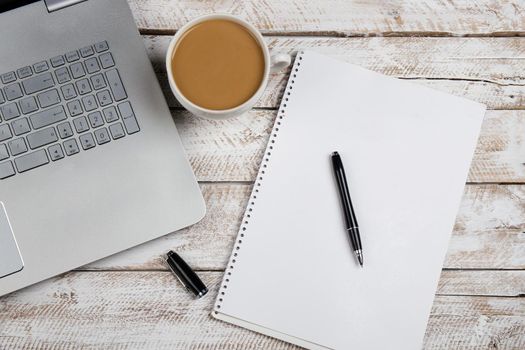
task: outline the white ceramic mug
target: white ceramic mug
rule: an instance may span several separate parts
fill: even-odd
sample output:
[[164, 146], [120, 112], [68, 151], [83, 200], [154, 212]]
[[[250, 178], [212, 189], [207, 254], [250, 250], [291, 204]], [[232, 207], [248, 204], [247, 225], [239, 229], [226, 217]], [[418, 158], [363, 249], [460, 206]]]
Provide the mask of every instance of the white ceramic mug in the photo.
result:
[[[281, 53], [271, 55], [267, 45], [259, 31], [249, 23], [235, 16], [227, 14], [214, 14], [200, 17], [193, 20], [182, 27], [173, 37], [167, 51], [166, 58], [166, 67], [168, 74], [169, 83], [172, 91], [180, 104], [193, 114], [204, 118], [216, 120], [229, 118], [241, 115], [252, 108], [262, 95], [266, 87], [270, 73], [282, 70], [290, 65], [291, 61], [290, 55]], [[173, 52], [178, 42], [187, 30], [199, 23], [215, 19], [233, 21], [243, 26], [250, 31], [253, 36], [258, 42], [263, 51], [265, 63], [264, 77], [258, 89], [252, 97], [240, 105], [231, 109], [219, 110], [206, 109], [195, 104], [188, 100], [181, 92], [178, 88], [173, 77], [171, 62], [173, 56]]]

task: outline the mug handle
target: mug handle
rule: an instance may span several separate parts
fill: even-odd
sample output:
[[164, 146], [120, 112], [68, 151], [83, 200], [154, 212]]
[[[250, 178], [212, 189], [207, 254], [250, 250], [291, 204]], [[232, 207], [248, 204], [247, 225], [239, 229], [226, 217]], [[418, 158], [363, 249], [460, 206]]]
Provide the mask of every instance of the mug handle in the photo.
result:
[[271, 55], [270, 60], [270, 71], [271, 73], [275, 73], [279, 72], [288, 67], [291, 63], [291, 57], [289, 54], [283, 53], [276, 53]]

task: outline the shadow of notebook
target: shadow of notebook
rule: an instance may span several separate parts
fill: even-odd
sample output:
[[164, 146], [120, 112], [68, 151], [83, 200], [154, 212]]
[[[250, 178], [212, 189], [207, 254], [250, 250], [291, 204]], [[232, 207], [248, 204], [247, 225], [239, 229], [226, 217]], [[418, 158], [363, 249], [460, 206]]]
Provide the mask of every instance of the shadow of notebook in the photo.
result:
[[[483, 105], [424, 87], [385, 76], [311, 52], [298, 53], [276, 121], [213, 312], [214, 317], [311, 349], [420, 349], [437, 284], [485, 110]], [[344, 219], [330, 162], [330, 153], [336, 149], [342, 156], [361, 233], [365, 263], [364, 268], [359, 268], [344, 228]]]

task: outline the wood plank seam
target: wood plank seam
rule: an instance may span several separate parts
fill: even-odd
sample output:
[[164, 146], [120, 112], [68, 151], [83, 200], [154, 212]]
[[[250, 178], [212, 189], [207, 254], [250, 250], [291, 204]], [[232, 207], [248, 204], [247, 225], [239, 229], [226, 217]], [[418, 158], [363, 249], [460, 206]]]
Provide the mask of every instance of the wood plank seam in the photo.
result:
[[[466, 78], [461, 77], [457, 78], [453, 78], [427, 77], [397, 77], [398, 79], [403, 80], [423, 80], [446, 81], [450, 81], [473, 82], [478, 82], [491, 84], [495, 84], [499, 86], [511, 86], [524, 87], [525, 84], [519, 83], [504, 83], [493, 80], [484, 79]], [[519, 79], [525, 79], [525, 77], [519, 77]]]
[[[477, 33], [455, 34], [451, 32], [410, 31], [388, 31], [377, 33], [347, 33], [340, 31], [279, 31], [263, 30], [261, 32], [263, 36], [268, 37], [286, 36], [299, 37], [326, 38], [324, 37], [341, 38], [357, 38], [380, 37], [396, 38], [410, 37], [449, 38], [483, 38], [496, 37], [500, 38], [511, 37], [525, 37], [525, 31], [506, 31], [486, 33]], [[173, 35], [179, 30], [171, 29], [154, 29], [139, 27], [139, 33], [142, 35]]]

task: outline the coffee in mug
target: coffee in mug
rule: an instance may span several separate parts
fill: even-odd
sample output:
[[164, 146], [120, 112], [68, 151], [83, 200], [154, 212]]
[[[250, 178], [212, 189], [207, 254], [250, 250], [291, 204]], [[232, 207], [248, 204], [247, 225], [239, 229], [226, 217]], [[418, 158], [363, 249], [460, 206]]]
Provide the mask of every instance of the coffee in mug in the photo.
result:
[[264, 53], [256, 38], [241, 24], [226, 19], [214, 19], [199, 23], [188, 29], [175, 46], [171, 62], [173, 78], [181, 93], [190, 101], [196, 105], [210, 110], [224, 110], [236, 107], [247, 101], [256, 93], [264, 78], [265, 64]]

